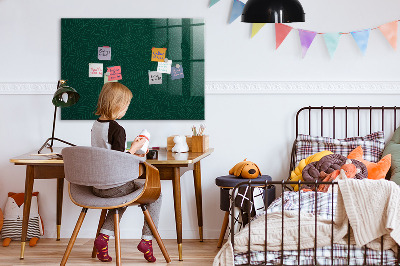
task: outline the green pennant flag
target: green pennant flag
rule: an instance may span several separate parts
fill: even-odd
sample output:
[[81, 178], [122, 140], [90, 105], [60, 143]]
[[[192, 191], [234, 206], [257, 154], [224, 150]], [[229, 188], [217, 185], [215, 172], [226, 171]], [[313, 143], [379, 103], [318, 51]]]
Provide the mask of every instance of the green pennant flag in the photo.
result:
[[211, 7], [215, 4], [221, 0], [210, 0], [209, 8], [210, 7]]

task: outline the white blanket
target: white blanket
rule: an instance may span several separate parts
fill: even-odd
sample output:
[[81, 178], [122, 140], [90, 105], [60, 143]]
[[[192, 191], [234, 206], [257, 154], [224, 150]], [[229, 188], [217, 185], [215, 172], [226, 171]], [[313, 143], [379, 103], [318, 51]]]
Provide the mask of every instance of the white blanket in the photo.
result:
[[[380, 237], [384, 235], [384, 249], [394, 249], [396, 242], [400, 244], [400, 188], [393, 182], [385, 180], [364, 180], [347, 179], [339, 181], [338, 200], [336, 210], [334, 232], [334, 242], [340, 244], [346, 243], [349, 220], [352, 228], [351, 242], [361, 246], [366, 245], [370, 248], [380, 250]], [[298, 230], [298, 213], [291, 211], [284, 211], [284, 250], [297, 250], [297, 238], [299, 229], [301, 233], [301, 249], [314, 247], [315, 216], [308, 213], [301, 213], [301, 225]], [[282, 213], [268, 214], [268, 250], [281, 250], [281, 235]], [[251, 251], [264, 251], [265, 237], [265, 216], [261, 216], [251, 223]], [[317, 217], [318, 247], [329, 245], [331, 237], [331, 221]], [[214, 260], [214, 266], [225, 265], [234, 265], [234, 253], [229, 240], [221, 249]], [[248, 226], [235, 235], [235, 252], [247, 252], [248, 238]]]

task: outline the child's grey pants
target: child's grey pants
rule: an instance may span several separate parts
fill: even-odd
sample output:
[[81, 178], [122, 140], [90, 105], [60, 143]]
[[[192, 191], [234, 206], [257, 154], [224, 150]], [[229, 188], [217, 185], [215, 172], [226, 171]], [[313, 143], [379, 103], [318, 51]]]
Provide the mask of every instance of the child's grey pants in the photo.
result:
[[[93, 187], [93, 194], [99, 197], [106, 198], [120, 197], [131, 193], [143, 187], [145, 182], [140, 182], [133, 180], [121, 186], [107, 189], [98, 189]], [[145, 204], [155, 224], [156, 228], [158, 228], [159, 218], [162, 201], [162, 195], [160, 194], [159, 198], [154, 202], [150, 204]], [[108, 210], [105, 221], [100, 232], [101, 233], [111, 236], [114, 236], [114, 219], [115, 209], [110, 209], [112, 210]], [[152, 240], [152, 233], [149, 226], [145, 220], [142, 232], [142, 239]], [[123, 207], [118, 209], [120, 220], [127, 207]]]

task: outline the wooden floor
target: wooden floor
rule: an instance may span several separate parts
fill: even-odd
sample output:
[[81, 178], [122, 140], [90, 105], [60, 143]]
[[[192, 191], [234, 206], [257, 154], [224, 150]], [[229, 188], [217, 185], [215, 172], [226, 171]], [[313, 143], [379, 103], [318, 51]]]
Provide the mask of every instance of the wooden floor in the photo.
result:
[[[212, 265], [213, 259], [219, 250], [216, 248], [217, 244], [217, 240], [204, 240], [204, 242], [199, 242], [199, 240], [183, 240], [183, 261], [178, 261], [178, 252], [176, 240], [163, 240], [172, 261], [170, 264], [166, 263], [156, 242], [154, 240], [153, 247], [157, 260], [155, 264], [150, 264], [143, 258], [143, 254], [136, 249], [136, 247], [140, 240], [121, 240], [122, 254], [122, 265], [155, 265], [190, 265]], [[54, 239], [40, 239], [36, 247], [26, 247], [24, 260], [19, 260], [20, 248], [20, 242], [12, 241], [9, 247], [4, 247], [0, 246], [0, 265], [59, 265], [68, 243], [69, 239], [63, 239], [59, 242]], [[111, 239], [109, 248], [110, 254], [113, 258], [113, 262], [109, 263], [100, 262], [99, 260], [91, 258], [91, 253], [93, 245], [93, 240], [89, 239], [77, 239], [70, 255], [67, 265], [115, 265], [114, 259], [114, 246], [113, 239]]]

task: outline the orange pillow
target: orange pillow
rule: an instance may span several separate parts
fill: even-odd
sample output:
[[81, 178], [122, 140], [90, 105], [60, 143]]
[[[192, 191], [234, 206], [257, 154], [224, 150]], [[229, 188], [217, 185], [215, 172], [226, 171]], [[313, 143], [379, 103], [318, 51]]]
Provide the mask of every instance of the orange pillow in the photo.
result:
[[375, 163], [367, 161], [363, 159], [363, 151], [361, 146], [356, 147], [353, 151], [346, 157], [350, 159], [355, 159], [365, 164], [367, 168], [368, 172], [368, 179], [372, 179], [376, 180], [385, 178], [387, 173], [388, 172], [391, 165], [391, 154], [388, 154], [382, 158], [379, 162]]

